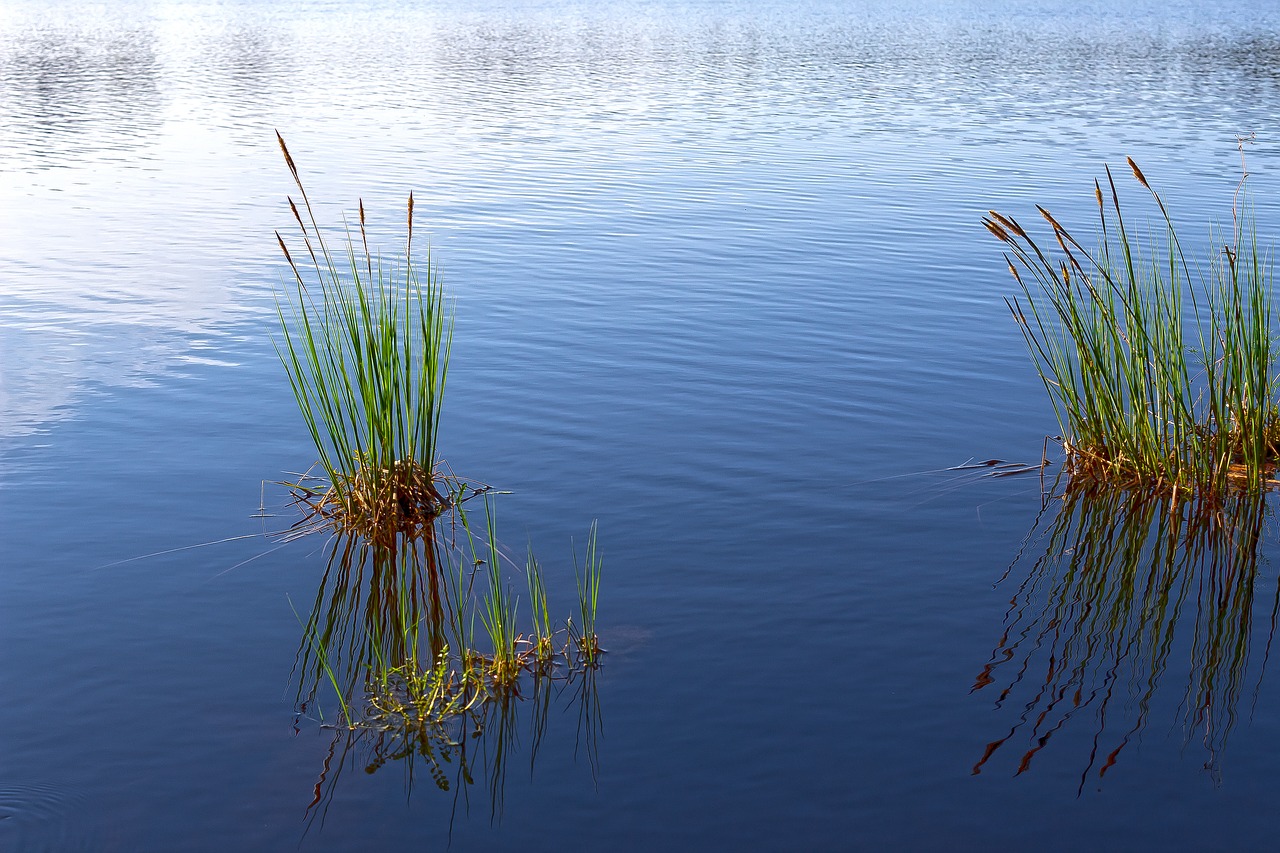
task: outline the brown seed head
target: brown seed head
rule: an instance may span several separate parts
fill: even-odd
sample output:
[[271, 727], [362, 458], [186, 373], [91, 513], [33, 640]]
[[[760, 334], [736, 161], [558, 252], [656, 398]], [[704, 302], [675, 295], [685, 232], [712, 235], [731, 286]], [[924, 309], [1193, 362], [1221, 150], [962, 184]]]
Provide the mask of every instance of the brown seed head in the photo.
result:
[[1131, 157], [1126, 157], [1127, 162], [1136, 178], [1143, 187], [1151, 191], [1151, 188], [1140, 169]]
[[993, 210], [988, 212], [993, 219], [1009, 231], [1024, 239], [1028, 239], [1024, 230], [1012, 218], [1004, 216]]
[[298, 173], [295, 165], [291, 157], [284, 140], [278, 130], [275, 130], [277, 138], [287, 165], [296, 181], [298, 181]]
[[983, 224], [992, 235], [1004, 242], [1011, 242], [1009, 235], [1002, 227], [995, 222], [989, 219], [984, 219]]
[[1037, 204], [1037, 209], [1046, 220], [1052, 225], [1056, 232], [1067, 233], [1066, 229], [1062, 227], [1046, 209], [1038, 205]]
[[303, 232], [306, 236], [307, 231], [306, 227], [294, 202], [291, 197], [287, 197], [287, 199], [290, 209]]
[[276, 231], [275, 234], [279, 244], [289, 264], [292, 266], [294, 265], [291, 256], [287, 247], [278, 231]]
[[1010, 260], [1006, 257], [1007, 266], [1010, 272], [1015, 279], [1019, 284], [1023, 284], [1019, 274], [1017, 270]]

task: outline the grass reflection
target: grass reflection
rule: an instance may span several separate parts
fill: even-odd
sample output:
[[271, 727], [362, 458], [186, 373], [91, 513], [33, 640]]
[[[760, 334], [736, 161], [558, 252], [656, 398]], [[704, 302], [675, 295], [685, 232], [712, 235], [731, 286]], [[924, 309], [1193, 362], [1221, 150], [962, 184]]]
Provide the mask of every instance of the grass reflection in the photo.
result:
[[598, 739], [603, 727], [596, 684], [597, 669], [579, 669], [557, 680], [542, 676], [532, 678], [529, 697], [509, 692], [431, 725], [398, 727], [336, 726], [307, 808], [308, 826], [323, 822], [345, 771], [355, 768], [370, 775], [390, 766], [400, 769], [408, 797], [426, 774], [433, 788], [452, 796], [451, 811], [455, 817], [459, 808], [470, 810], [472, 789], [480, 782], [489, 801], [490, 821], [500, 821], [505, 803], [505, 787], [510, 766], [527, 746], [530, 777], [553, 709], [566, 714], [576, 710], [579, 717], [578, 748], [584, 751], [594, 779], [598, 772]]
[[[543, 742], [553, 704], [579, 713], [579, 742], [595, 778], [601, 728], [595, 682], [600, 652], [589, 655], [580, 648], [580, 628], [551, 623], [541, 568], [531, 556], [527, 566], [516, 566], [495, 538], [492, 504], [486, 507], [486, 529], [474, 530], [461, 508], [437, 520], [430, 535], [401, 536], [372, 542], [357, 536], [336, 536], [304, 628], [294, 667], [299, 715], [315, 719], [336, 733], [309, 808], [312, 818], [326, 811], [344, 767], [359, 763], [368, 774], [393, 763], [402, 768], [409, 789], [425, 772], [438, 789], [469, 805], [469, 788], [483, 779], [495, 820], [501, 815], [507, 764], [520, 750], [522, 720], [527, 718], [530, 770]], [[529, 633], [519, 633], [521, 599], [509, 587], [510, 577], [526, 578], [535, 603]], [[598, 565], [593, 524], [591, 559]]]
[[[1004, 630], [971, 689], [997, 691], [995, 707], [1018, 706], [1017, 717], [1006, 734], [988, 744], [972, 773], [981, 773], [1002, 749], [1017, 750], [1017, 775], [1029, 770], [1039, 753], [1074, 719], [1092, 734], [1079, 791], [1092, 776], [1103, 778], [1130, 745], [1139, 741], [1153, 711], [1174, 700], [1167, 689], [1182, 690], [1173, 723], [1182, 727], [1186, 745], [1198, 739], [1206, 754], [1205, 768], [1217, 777], [1220, 759], [1237, 717], [1254, 657], [1260, 680], [1274, 631], [1277, 600], [1269, 602], [1270, 619], [1255, 621], [1256, 596], [1260, 540], [1269, 516], [1262, 495], [1237, 493], [1218, 505], [1107, 489], [1070, 489], [1063, 498], [1050, 500], [1003, 583], [1019, 578], [1006, 613]], [[1028, 568], [1018, 568], [1038, 553]]]

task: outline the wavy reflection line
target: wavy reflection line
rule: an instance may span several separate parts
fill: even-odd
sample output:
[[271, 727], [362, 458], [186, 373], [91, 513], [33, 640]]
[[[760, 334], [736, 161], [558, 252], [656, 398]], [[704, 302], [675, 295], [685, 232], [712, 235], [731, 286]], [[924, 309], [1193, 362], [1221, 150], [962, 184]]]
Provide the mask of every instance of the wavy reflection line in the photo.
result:
[[1197, 737], [1207, 756], [1204, 768], [1217, 776], [1221, 754], [1238, 719], [1256, 633], [1265, 633], [1259, 686], [1274, 636], [1280, 588], [1271, 604], [1270, 619], [1254, 628], [1255, 593], [1260, 545], [1268, 516], [1264, 496], [1238, 496], [1219, 510], [1207, 511], [1202, 505], [1116, 491], [1074, 490], [1054, 500], [1054, 512], [1040, 514], [1003, 581], [1015, 576], [1015, 568], [1027, 554], [1038, 553], [1010, 597], [1002, 629], [989, 658], [976, 677], [970, 692], [999, 688], [993, 707], [1000, 711], [1011, 697], [1027, 695], [1004, 735], [987, 743], [971, 772], [977, 776], [1010, 741], [1024, 740], [1014, 775], [1027, 772], [1039, 754], [1077, 717], [1091, 716], [1093, 731], [1077, 794], [1093, 774], [1103, 779], [1129, 745], [1141, 740], [1163, 682], [1173, 677], [1173, 660], [1183, 680], [1173, 726], [1182, 728], [1184, 746]]

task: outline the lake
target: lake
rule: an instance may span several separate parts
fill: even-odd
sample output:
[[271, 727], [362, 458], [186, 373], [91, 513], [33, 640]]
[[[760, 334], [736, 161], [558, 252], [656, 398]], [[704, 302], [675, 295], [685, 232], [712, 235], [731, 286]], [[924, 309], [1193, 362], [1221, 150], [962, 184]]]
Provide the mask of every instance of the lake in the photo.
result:
[[[1222, 530], [1183, 535], [1173, 515], [1109, 496], [1096, 503], [1041, 498], [1051, 480], [959, 465], [993, 459], [1037, 465], [1058, 422], [1004, 301], [1018, 289], [980, 218], [992, 207], [1031, 223], [1038, 203], [1090, 233], [1094, 179], [1111, 163], [1122, 195], [1142, 208], [1123, 158], [1133, 156], [1195, 242], [1229, 219], [1245, 150], [1261, 240], [1272, 246], [1280, 216], [1280, 11], [1260, 0], [1093, 3], [708, 0], [440, 2], [7, 2], [0, 16], [0, 783], [0, 848], [17, 850], [688, 849], [1257, 849], [1274, 842], [1280, 677], [1266, 671], [1277, 613], [1276, 530], [1269, 506], [1244, 506]], [[316, 460], [277, 353], [275, 295], [288, 272], [272, 234], [293, 224], [284, 197], [296, 193], [273, 132], [284, 135], [324, 222], [339, 224], [363, 198], [374, 245], [399, 247], [408, 192], [457, 314], [440, 446], [452, 470], [510, 492], [495, 502], [505, 546], [539, 553], [555, 614], [575, 605], [574, 560], [596, 518], [604, 561], [599, 621], [606, 657], [595, 675], [519, 701], [440, 765], [337, 727], [333, 702], [299, 703], [304, 624], [327, 566], [329, 537], [279, 538], [297, 516], [279, 482]]]

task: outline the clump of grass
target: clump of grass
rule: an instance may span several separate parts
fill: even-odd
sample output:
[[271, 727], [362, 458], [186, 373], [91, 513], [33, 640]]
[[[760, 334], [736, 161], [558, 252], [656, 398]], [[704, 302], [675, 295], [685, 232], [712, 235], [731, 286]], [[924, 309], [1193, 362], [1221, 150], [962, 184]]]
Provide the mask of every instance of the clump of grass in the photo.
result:
[[601, 572], [594, 523], [588, 547], [586, 570], [578, 570], [579, 611], [558, 629], [553, 626], [541, 566], [531, 551], [526, 568], [533, 606], [531, 631], [521, 634], [519, 604], [507, 580], [512, 563], [497, 538], [492, 498], [486, 495], [486, 525], [472, 525], [464, 508], [458, 505], [425, 536], [401, 536], [392, 543], [371, 542], [355, 535], [335, 538], [294, 665], [300, 676], [298, 699], [304, 710], [317, 700], [317, 688], [324, 682], [334, 689], [347, 726], [359, 725], [359, 695], [363, 690], [374, 718], [384, 719], [394, 710], [402, 720], [415, 716], [396, 709], [422, 705], [426, 718], [437, 705], [471, 708], [510, 693], [521, 694], [527, 676], [557, 680], [599, 660], [601, 654], [595, 614]]
[[501, 555], [496, 541], [495, 524], [491, 503], [486, 500], [488, 588], [481, 605], [480, 618], [490, 639], [492, 654], [488, 660], [486, 668], [494, 684], [500, 689], [505, 689], [515, 682], [524, 666], [524, 656], [520, 653], [518, 637], [516, 631], [516, 609], [517, 601], [513, 599], [509, 587], [504, 586], [501, 568]]
[[[575, 633], [569, 619], [563, 646], [557, 650], [541, 570], [531, 552], [526, 570], [534, 614], [533, 635], [517, 634], [517, 602], [505, 580], [489, 486], [465, 483], [437, 458], [437, 440], [453, 324], [429, 250], [421, 264], [414, 258], [412, 193], [407, 202], [407, 236], [402, 256], [388, 261], [370, 252], [363, 202], [354, 234], [349, 226], [339, 249], [330, 248], [285, 142], [276, 136], [303, 203], [288, 202], [301, 236], [301, 252], [275, 234], [295, 281], [276, 298], [283, 334], [277, 349], [317, 451], [323, 478], [304, 474], [288, 485], [311, 514], [289, 530], [288, 539], [326, 527], [338, 533], [296, 661], [301, 713], [317, 703], [322, 682], [336, 693], [347, 731], [375, 731], [379, 744], [391, 743], [390, 753], [377, 748], [370, 772], [383, 761], [416, 751], [427, 757], [438, 784], [448, 788], [437, 759], [445, 761], [466, 742], [463, 729], [478, 737], [495, 704], [501, 707], [503, 726], [524, 681], [533, 679], [535, 693], [597, 662], [600, 651], [594, 624], [600, 570], [593, 523], [584, 577], [578, 579], [583, 631]], [[486, 530], [473, 532], [463, 503], [486, 494]], [[486, 649], [477, 647], [476, 617], [489, 637]], [[475, 589], [481, 566], [488, 566], [486, 591]]]
[[531, 603], [533, 627], [532, 651], [535, 662], [541, 669], [549, 666], [555, 655], [554, 644], [546, 589], [541, 567], [530, 545], [526, 562], [526, 575]]
[[296, 493], [315, 513], [341, 530], [377, 540], [396, 534], [420, 534], [449, 504], [448, 490], [441, 491], [442, 474], [437, 467], [437, 438], [452, 335], [452, 318], [444, 300], [440, 276], [427, 249], [421, 264], [415, 258], [412, 193], [407, 202], [407, 235], [402, 256], [388, 261], [369, 250], [364, 206], [360, 201], [357, 234], [348, 227], [342, 249], [333, 248], [323, 234], [287, 145], [277, 132], [279, 144], [302, 199], [302, 209], [289, 197], [289, 205], [300, 232], [302, 250], [296, 258], [278, 231], [276, 237], [293, 274], [294, 285], [283, 292], [277, 303], [283, 334], [279, 351], [300, 409], [315, 444], [328, 485], [317, 490], [299, 483]]
[[1087, 249], [1043, 207], [1036, 208], [1051, 227], [1054, 246], [1043, 247], [1014, 218], [991, 211], [983, 225], [1010, 249], [1004, 257], [1026, 300], [1007, 300], [1056, 409], [1071, 479], [1153, 490], [1162, 494], [1190, 493], [1215, 501], [1232, 488], [1256, 493], [1272, 485], [1280, 439], [1269, 262], [1258, 247], [1253, 217], [1242, 177], [1229, 235], [1213, 234], [1221, 250], [1209, 261], [1207, 270], [1189, 264], [1167, 207], [1132, 159], [1127, 160], [1133, 176], [1158, 208], [1161, 235], [1144, 247], [1126, 222], [1113, 175], [1106, 169], [1107, 191], [1094, 181], [1101, 236], [1095, 249]]
[[582, 570], [578, 568], [576, 549], [574, 555], [575, 577], [577, 582], [580, 624], [575, 631], [570, 624], [570, 633], [582, 660], [589, 665], [597, 663], [602, 652], [596, 628], [596, 617], [602, 566], [602, 560], [597, 549], [597, 526], [594, 520], [590, 529]]
[[[375, 669], [371, 674], [370, 683], [367, 688], [371, 718], [383, 721], [381, 725], [386, 726], [388, 720], [398, 720], [400, 726], [410, 729], [417, 729], [440, 726], [466, 712], [480, 700], [474, 693], [469, 696], [460, 686], [456, 672], [451, 667], [451, 652], [446, 644], [439, 651], [430, 666], [423, 667], [414, 660], [408, 660], [398, 666]], [[353, 724], [348, 717], [348, 726]]]

